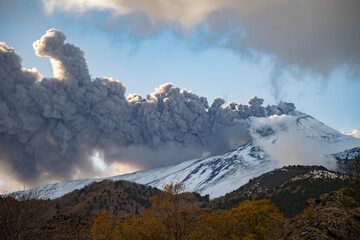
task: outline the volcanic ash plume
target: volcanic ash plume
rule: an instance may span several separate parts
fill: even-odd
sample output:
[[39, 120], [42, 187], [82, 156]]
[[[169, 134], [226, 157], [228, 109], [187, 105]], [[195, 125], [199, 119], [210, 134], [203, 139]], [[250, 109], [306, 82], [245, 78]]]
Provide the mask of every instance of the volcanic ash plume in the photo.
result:
[[82, 172], [85, 176], [91, 176], [97, 172], [93, 165], [92, 156], [97, 151], [108, 165], [115, 163], [128, 163], [144, 169], [172, 164], [188, 159], [201, 156], [205, 152], [217, 153], [229, 150], [238, 146], [249, 138], [246, 128], [239, 120], [252, 116], [260, 117], [293, 113], [295, 109], [294, 104], [281, 102], [273, 106], [262, 107], [263, 100], [256, 97], [250, 99], [248, 105], [230, 103], [223, 108], [224, 100], [217, 97], [210, 107], [205, 97], [201, 97], [187, 90], [180, 90], [169, 83], [162, 85], [145, 99], [138, 95], [133, 94], [125, 97], [126, 88], [122, 83], [112, 78], [99, 78], [91, 79], [83, 53], [78, 47], [65, 42], [65, 35], [56, 29], [49, 29], [42, 38], [33, 44], [36, 55], [49, 57], [54, 71], [54, 78], [44, 78], [34, 69], [21, 68], [21, 58], [4, 43], [0, 44], [0, 167], [18, 181], [32, 185], [54, 180], [68, 180]]

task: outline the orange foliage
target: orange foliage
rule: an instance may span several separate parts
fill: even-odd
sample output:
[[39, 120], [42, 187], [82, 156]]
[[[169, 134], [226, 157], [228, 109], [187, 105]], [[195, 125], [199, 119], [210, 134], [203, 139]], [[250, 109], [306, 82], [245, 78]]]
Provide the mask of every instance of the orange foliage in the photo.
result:
[[199, 208], [188, 203], [182, 199], [180, 194], [184, 189], [182, 185], [172, 183], [163, 187], [165, 191], [163, 195], [155, 199], [152, 207], [147, 209], [145, 213], [136, 216], [120, 217], [115, 217], [105, 211], [101, 212], [96, 220], [92, 229], [93, 237], [98, 240], [107, 239], [212, 239], [265, 239], [278, 225], [283, 220], [283, 216], [275, 206], [269, 200], [265, 200], [241, 203], [238, 207], [226, 212], [215, 213], [209, 210], [205, 211], [201, 214]]
[[95, 239], [102, 240], [114, 239], [114, 237], [116, 234], [116, 229], [115, 231], [116, 224], [115, 217], [114, 219], [113, 215], [104, 210], [103, 209], [96, 219], [94, 223], [93, 227], [91, 231]]
[[185, 187], [178, 183], [176, 184], [172, 183], [164, 186], [165, 193], [157, 198], [155, 197], [153, 205], [142, 214], [135, 216], [130, 216], [123, 218], [119, 217], [115, 217], [105, 211], [101, 212], [101, 213], [96, 220], [92, 229], [92, 233], [94, 238], [99, 240], [104, 239], [182, 239], [194, 230], [193, 219], [200, 215], [198, 208], [184, 202], [180, 196]]
[[262, 200], [258, 201], [246, 201], [241, 203], [238, 207], [222, 213], [206, 212], [202, 213], [202, 219], [198, 229], [191, 234], [190, 238], [193, 239], [266, 239], [279, 225], [284, 220], [283, 216], [273, 203], [268, 200]]

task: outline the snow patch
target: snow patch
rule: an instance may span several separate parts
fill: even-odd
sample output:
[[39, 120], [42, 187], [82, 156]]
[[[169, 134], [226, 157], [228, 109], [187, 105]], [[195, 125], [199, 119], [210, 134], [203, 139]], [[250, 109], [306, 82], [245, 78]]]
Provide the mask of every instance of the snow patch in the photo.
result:
[[345, 135], [348, 135], [356, 138], [360, 138], [360, 129], [356, 129], [346, 132], [342, 133]]
[[343, 180], [347, 179], [347, 176], [338, 173], [322, 170], [313, 170], [305, 174], [297, 176], [289, 180], [292, 182], [299, 180], [310, 179], [338, 179]]

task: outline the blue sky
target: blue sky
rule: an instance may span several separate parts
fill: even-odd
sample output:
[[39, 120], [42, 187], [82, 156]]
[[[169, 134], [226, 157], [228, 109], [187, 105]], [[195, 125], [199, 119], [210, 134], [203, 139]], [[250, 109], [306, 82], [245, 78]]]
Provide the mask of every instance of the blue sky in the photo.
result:
[[[332, 69], [322, 76], [316, 76], [307, 72], [301, 77], [285, 72], [282, 76], [276, 76], [276, 71], [272, 68], [271, 55], [257, 50], [260, 60], [247, 57], [235, 49], [221, 44], [212, 44], [202, 38], [203, 28], [192, 26], [189, 32], [185, 23], [179, 22], [183, 29], [179, 30], [171, 27], [162, 27], [149, 34], [142, 34], [140, 30], [132, 30], [135, 17], [125, 19], [109, 18], [109, 11], [93, 8], [88, 12], [74, 13], [68, 10], [59, 8], [50, 13], [46, 12], [42, 1], [0, 1], [0, 39], [15, 50], [23, 59], [23, 67], [29, 68], [36, 67], [43, 76], [52, 76], [52, 69], [48, 58], [37, 58], [31, 44], [38, 39], [50, 28], [57, 28], [67, 36], [67, 41], [80, 47], [85, 53], [85, 57], [92, 77], [113, 77], [123, 83], [127, 89], [127, 94], [136, 93], [145, 96], [163, 83], [170, 82], [181, 89], [185, 88], [207, 98], [211, 104], [213, 97], [221, 96], [228, 102], [232, 101], [245, 104], [250, 97], [257, 96], [265, 99], [265, 104], [272, 104], [279, 100], [294, 102], [298, 110], [309, 114], [328, 125], [340, 131], [346, 131], [360, 127], [360, 111], [358, 105], [360, 101], [360, 82], [358, 76], [352, 77], [347, 76], [348, 68], [339, 61], [338, 67]], [[275, 78], [280, 78], [277, 82], [281, 87], [281, 93], [275, 97], [273, 86], [270, 81]]]

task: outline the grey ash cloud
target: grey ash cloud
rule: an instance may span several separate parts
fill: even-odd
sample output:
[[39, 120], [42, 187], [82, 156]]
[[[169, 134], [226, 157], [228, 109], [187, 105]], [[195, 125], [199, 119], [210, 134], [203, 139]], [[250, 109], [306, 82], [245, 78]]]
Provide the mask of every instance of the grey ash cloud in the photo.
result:
[[99, 78], [91, 79], [83, 53], [79, 48], [65, 41], [65, 34], [55, 29], [49, 29], [42, 38], [33, 44], [36, 54], [50, 58], [54, 72], [54, 78], [44, 78], [34, 69], [30, 70], [21, 67], [21, 58], [4, 43], [0, 44], [0, 167], [18, 181], [30, 186], [52, 180], [68, 180], [74, 177], [76, 173], [81, 172], [91, 175], [96, 173], [91, 158], [95, 151], [100, 152], [106, 163], [110, 164], [115, 162], [132, 164], [142, 168], [149, 168], [168, 165], [195, 157], [200, 157], [205, 151], [214, 154], [232, 149], [248, 139], [247, 128], [237, 121], [252, 116], [266, 116], [291, 113], [296, 110], [293, 104], [280, 102], [272, 106], [262, 107], [263, 100], [256, 97], [250, 99], [248, 105], [230, 103], [224, 107], [224, 100], [217, 97], [210, 106], [205, 97], [201, 97], [187, 90], [181, 90], [168, 83], [161, 86], [145, 98], [134, 94], [125, 97], [126, 88], [122, 83], [112, 78]]
[[200, 45], [208, 47], [222, 47], [230, 49], [246, 59], [255, 60], [260, 59], [264, 56], [269, 57], [273, 76], [269, 79], [276, 99], [281, 95], [282, 86], [287, 80], [283, 76], [290, 73], [298, 80], [309, 74], [312, 79], [320, 79], [325, 80], [338, 68], [345, 67], [348, 76], [343, 78], [360, 80], [360, 0], [305, 0], [301, 1], [291, 0], [230, 0], [176, 1], [172, 2], [153, 0], [109, 0], [97, 1], [65, 0], [61, 1], [49, 0], [42, 0], [44, 7], [48, 13], [59, 11], [73, 12], [78, 18], [78, 14], [87, 14], [87, 18], [91, 21], [94, 11], [107, 11], [108, 16], [99, 25], [97, 17], [93, 24], [114, 35], [116, 39], [123, 40], [127, 38], [148, 38], [165, 31], [174, 31], [178, 36], [199, 38]]

